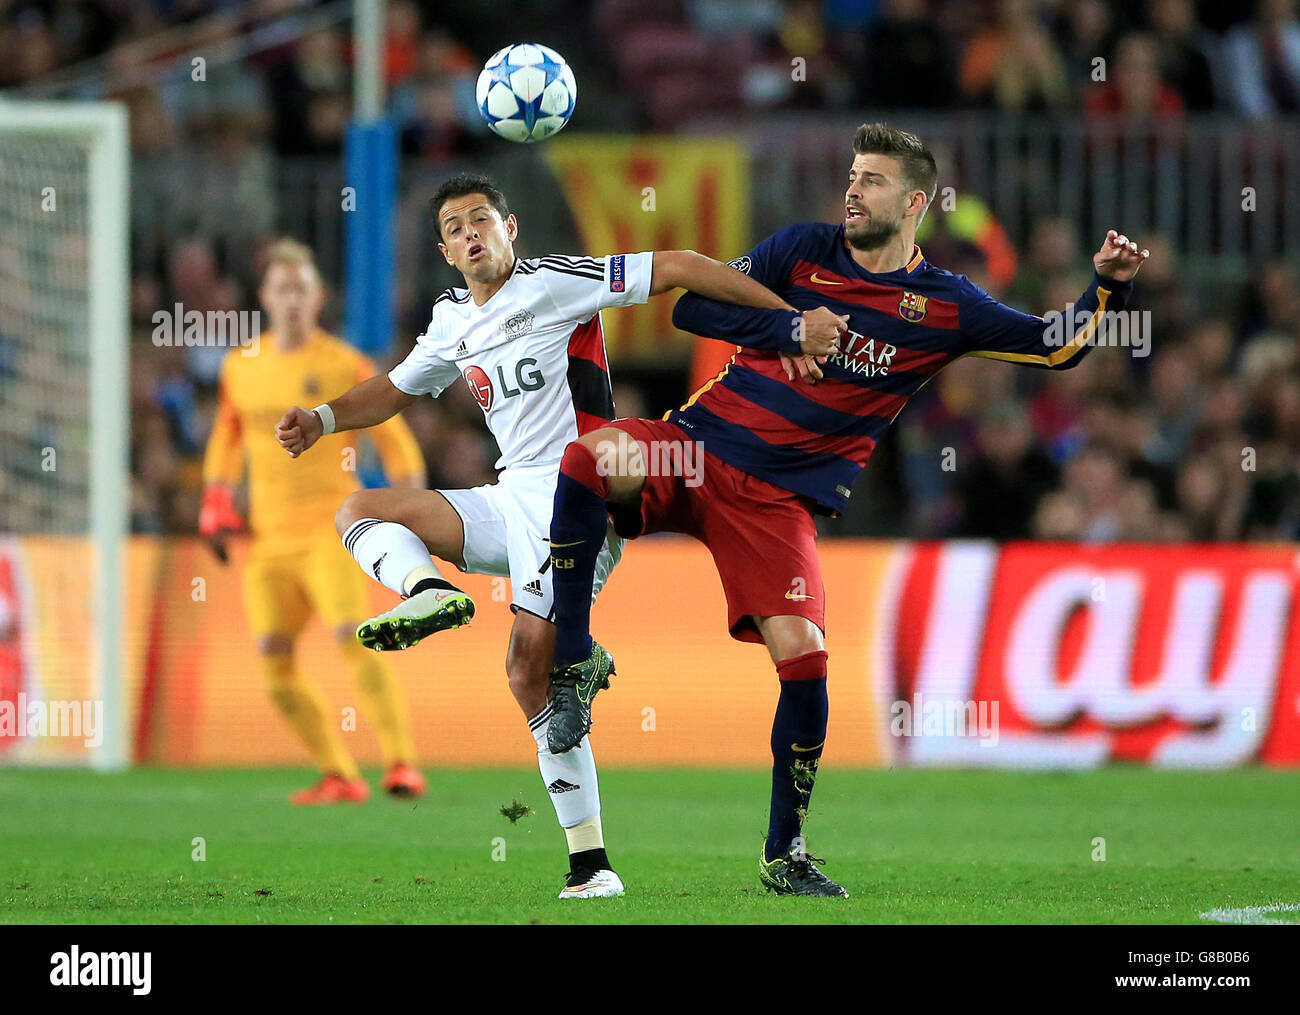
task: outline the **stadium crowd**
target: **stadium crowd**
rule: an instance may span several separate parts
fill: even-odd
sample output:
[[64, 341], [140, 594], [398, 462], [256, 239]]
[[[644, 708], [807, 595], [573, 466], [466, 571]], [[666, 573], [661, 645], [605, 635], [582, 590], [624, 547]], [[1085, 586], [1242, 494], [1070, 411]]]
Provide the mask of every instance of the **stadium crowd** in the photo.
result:
[[[1225, 286], [1209, 303], [1180, 275], [1177, 252], [1159, 236], [1140, 237], [1154, 254], [1139, 279], [1135, 309], [1151, 311], [1148, 353], [1100, 348], [1075, 370], [1046, 373], [968, 358], [950, 368], [913, 400], [869, 467], [849, 513], [825, 526], [832, 535], [1032, 537], [1075, 540], [1292, 539], [1300, 535], [1300, 292], [1294, 267], [1272, 262]], [[1300, 114], [1300, 33], [1295, 0], [1260, 0], [1252, 7], [1187, 1], [1005, 0], [981, 3], [880, 0], [549, 0], [520, 15], [519, 30], [580, 22], [587, 30], [565, 30], [563, 48], [582, 81], [587, 128], [667, 129], [709, 111], [975, 109], [997, 114], [1168, 117], [1213, 110], [1255, 120]], [[84, 68], [98, 90], [129, 103], [136, 164], [168, 164], [174, 189], [133, 195], [133, 525], [142, 532], [194, 531], [202, 450], [211, 422], [221, 350], [159, 347], [151, 341], [153, 312], [177, 303], [203, 310], [244, 309], [254, 305], [260, 253], [280, 230], [276, 170], [287, 157], [337, 158], [351, 107], [350, 41], [343, 21], [211, 61], [204, 90], [184, 87], [192, 68], [175, 65], [175, 53], [244, 39], [251, 23], [332, 7], [280, 0], [0, 0], [0, 89], [23, 89]], [[399, 119], [405, 158], [439, 167], [486, 150], [472, 95], [478, 62], [495, 47], [481, 3], [389, 1], [386, 61], [391, 109]], [[474, 401], [459, 384], [436, 403], [423, 400], [409, 415], [427, 457], [430, 485], [463, 487], [492, 480], [495, 451]], [[1087, 281], [1077, 273], [1099, 238], [1079, 236], [1072, 222], [1050, 219], [1021, 238], [1016, 278], [994, 294], [1035, 313], [1063, 307]], [[620, 386], [615, 397], [623, 416], [663, 411], [633, 386]], [[402, 283], [402, 321], [419, 329], [415, 286]], [[803, 58], [807, 79], [796, 87], [790, 66]], [[1094, 74], [1099, 57], [1111, 68], [1102, 82]], [[338, 324], [337, 298], [325, 323]]]
[[[642, 122], [631, 126], [670, 128], [708, 108], [925, 109], [961, 108], [1159, 115], [1220, 109], [1257, 119], [1300, 111], [1300, 31], [1295, 0], [1260, 0], [1240, 5], [1194, 0], [970, 0], [548, 0], [512, 10], [513, 29], [562, 32], [567, 56], [598, 85], [609, 84], [614, 71]], [[157, 60], [160, 68], [187, 45], [218, 46], [275, 17], [340, 6], [308, 0], [0, 0], [0, 89], [30, 84], [100, 59], [109, 77]], [[222, 64], [211, 89], [160, 89], [169, 115], [200, 135], [215, 112], [244, 113], [276, 152], [337, 152], [349, 110], [349, 38], [341, 20], [295, 40], [276, 37], [248, 49], [245, 58]], [[434, 158], [471, 151], [481, 128], [474, 113], [473, 88], [479, 54], [494, 48], [500, 25], [485, 0], [389, 0], [386, 68], [408, 153]], [[803, 78], [790, 74], [794, 59], [804, 60]], [[1099, 59], [1114, 70], [1099, 76]], [[162, 32], [169, 45], [152, 45]]]

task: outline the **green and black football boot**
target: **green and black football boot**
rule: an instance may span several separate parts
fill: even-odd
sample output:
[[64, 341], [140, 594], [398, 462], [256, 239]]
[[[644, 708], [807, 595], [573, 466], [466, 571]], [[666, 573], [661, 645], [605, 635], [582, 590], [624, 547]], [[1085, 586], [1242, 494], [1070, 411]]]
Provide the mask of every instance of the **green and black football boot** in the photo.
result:
[[849, 898], [849, 893], [843, 887], [827, 878], [814, 864], [826, 862], [805, 853], [788, 853], [771, 861], [765, 860], [765, 851], [760, 851], [760, 882], [768, 890], [777, 894], [823, 897], [836, 897]]
[[585, 660], [552, 671], [551, 682], [554, 693], [547, 737], [551, 754], [562, 754], [576, 747], [591, 729], [591, 705], [597, 691], [609, 687], [609, 677], [615, 673], [614, 661], [610, 653], [593, 640], [591, 652]]

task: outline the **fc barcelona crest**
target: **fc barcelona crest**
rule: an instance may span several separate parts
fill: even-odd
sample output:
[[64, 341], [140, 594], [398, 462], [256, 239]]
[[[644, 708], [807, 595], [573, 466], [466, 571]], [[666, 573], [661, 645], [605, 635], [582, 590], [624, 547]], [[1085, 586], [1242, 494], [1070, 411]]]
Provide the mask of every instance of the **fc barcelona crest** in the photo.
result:
[[924, 319], [926, 315], [928, 298], [912, 292], [904, 292], [898, 307], [899, 316], [910, 322], [918, 322]]

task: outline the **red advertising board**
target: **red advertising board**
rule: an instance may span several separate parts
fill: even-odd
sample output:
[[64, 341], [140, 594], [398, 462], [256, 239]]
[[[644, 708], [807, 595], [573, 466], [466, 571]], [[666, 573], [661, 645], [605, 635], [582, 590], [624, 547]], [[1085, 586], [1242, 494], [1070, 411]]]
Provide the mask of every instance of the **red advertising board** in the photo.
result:
[[1033, 767], [1085, 767], [1114, 759], [1167, 767], [1220, 767], [1254, 761], [1277, 765], [1300, 764], [1300, 626], [1296, 617], [1298, 553], [1291, 547], [1115, 545], [1101, 547], [1032, 543], [1007, 545], [959, 542], [914, 544], [898, 585], [892, 643], [884, 654], [893, 672], [882, 675], [899, 700], [996, 702], [996, 743], [965, 735], [904, 738], [900, 751], [916, 763], [979, 763]]

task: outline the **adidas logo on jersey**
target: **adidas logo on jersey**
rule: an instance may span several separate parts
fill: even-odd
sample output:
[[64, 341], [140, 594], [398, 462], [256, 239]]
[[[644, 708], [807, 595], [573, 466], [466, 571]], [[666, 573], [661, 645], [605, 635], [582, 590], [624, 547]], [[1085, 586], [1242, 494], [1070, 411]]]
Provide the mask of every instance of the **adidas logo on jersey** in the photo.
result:
[[580, 785], [575, 785], [561, 779], [557, 779], [547, 786], [548, 793], [555, 794], [560, 794], [581, 789]]
[[467, 346], [465, 341], [462, 341], [456, 350], [454, 356], [459, 357], [467, 355]]
[[540, 579], [535, 579], [524, 586], [524, 590], [539, 597], [543, 596], [543, 594]]

